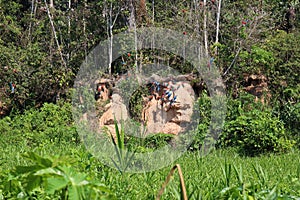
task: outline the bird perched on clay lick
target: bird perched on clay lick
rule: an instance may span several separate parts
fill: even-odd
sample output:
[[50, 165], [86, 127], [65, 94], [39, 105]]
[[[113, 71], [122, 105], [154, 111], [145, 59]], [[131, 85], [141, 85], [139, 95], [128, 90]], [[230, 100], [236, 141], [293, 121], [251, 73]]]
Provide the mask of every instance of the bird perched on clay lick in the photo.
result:
[[173, 105], [176, 101], [177, 99], [177, 95], [175, 95], [170, 101], [168, 109], [165, 111], [167, 112], [171, 109]]
[[153, 82], [155, 83], [153, 83], [155, 87], [154, 91], [155, 89], [155, 92], [159, 92], [160, 90], [160, 83], [156, 81]]
[[155, 99], [159, 100], [158, 99], [159, 97], [159, 93], [161, 89], [160, 84], [159, 82], [155, 81], [154, 81], [151, 86], [151, 94], [154, 95]]
[[172, 100], [171, 98], [170, 105], [171, 106], [175, 103], [177, 99], [177, 95], [176, 94], [173, 98]]
[[160, 104], [162, 108], [165, 102], [165, 93], [163, 94], [162, 95], [160, 99], [161, 103]]
[[[170, 100], [174, 97], [174, 94], [172, 90], [167, 90], [166, 92], [166, 96], [169, 101], [172, 101]], [[173, 97], [172, 96], [173, 94]]]

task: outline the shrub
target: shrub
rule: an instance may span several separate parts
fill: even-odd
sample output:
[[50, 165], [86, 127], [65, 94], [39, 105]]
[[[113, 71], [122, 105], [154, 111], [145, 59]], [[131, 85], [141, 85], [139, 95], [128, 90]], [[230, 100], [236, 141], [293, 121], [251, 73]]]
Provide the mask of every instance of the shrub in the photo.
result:
[[211, 118], [211, 101], [206, 91], [204, 91], [198, 99], [197, 104], [198, 105], [196, 109], [199, 109], [195, 112], [198, 112], [199, 116], [199, 123], [195, 131], [194, 132], [194, 139], [190, 145], [189, 146], [189, 150], [191, 150], [192, 151], [201, 149], [202, 144], [203, 145], [205, 137], [206, 137], [210, 122]]
[[172, 141], [173, 135], [169, 134], [158, 133], [156, 134], [151, 134], [146, 137], [142, 138], [138, 138], [133, 136], [127, 136], [127, 144], [126, 144], [131, 151], [143, 152], [152, 151], [163, 147], [168, 144]]
[[79, 137], [73, 124], [71, 106], [69, 103], [65, 103], [62, 105], [51, 104], [45, 103], [41, 109], [32, 109], [25, 111], [25, 113], [21, 115], [12, 116], [12, 118], [6, 117], [0, 121], [1, 126], [0, 130], [3, 137], [7, 142], [12, 143], [19, 140], [20, 136], [26, 141], [28, 145], [33, 146], [41, 145], [42, 143], [57, 142], [63, 142], [67, 143], [72, 142], [79, 142]]
[[295, 104], [293, 104], [289, 102], [283, 108], [280, 113], [280, 117], [284, 123], [287, 130], [289, 131], [291, 138], [295, 139], [297, 143], [297, 146], [300, 147], [300, 137], [299, 139], [300, 133], [300, 102]]
[[243, 113], [235, 119], [225, 122], [224, 130], [219, 140], [219, 145], [225, 147], [233, 146], [239, 148], [241, 152], [251, 156], [258, 154], [269, 152], [283, 152], [289, 149], [293, 146], [294, 142], [293, 140], [288, 140], [285, 128], [283, 123], [277, 117], [272, 117], [270, 112], [257, 109], [253, 109]]

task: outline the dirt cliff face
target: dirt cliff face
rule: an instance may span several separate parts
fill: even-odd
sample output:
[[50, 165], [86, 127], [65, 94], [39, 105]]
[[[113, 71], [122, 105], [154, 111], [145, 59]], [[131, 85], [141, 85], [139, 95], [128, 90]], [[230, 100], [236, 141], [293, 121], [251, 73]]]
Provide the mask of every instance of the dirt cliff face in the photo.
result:
[[[176, 135], [185, 130], [181, 126], [182, 123], [186, 124], [190, 122], [193, 111], [193, 105], [195, 98], [193, 89], [189, 83], [181, 81], [176, 83], [169, 82], [165, 92], [168, 90], [172, 90], [172, 94], [169, 98], [162, 96], [163, 92], [158, 96], [154, 97], [151, 95], [147, 97], [144, 97], [144, 101], [142, 111], [142, 117], [141, 122], [146, 125], [146, 134], [155, 133], [159, 133], [172, 134]], [[111, 102], [106, 105], [104, 114], [99, 118], [99, 124], [100, 128], [106, 127], [110, 131], [113, 136], [115, 135], [114, 126], [114, 118], [115, 116], [117, 121], [129, 119], [129, 114], [126, 106], [123, 102], [121, 96], [117, 94], [113, 94], [111, 98]], [[171, 101], [176, 96], [176, 101]]]
[[258, 75], [250, 74], [252, 75], [244, 74], [244, 90], [249, 93], [255, 96], [255, 100], [257, 101], [261, 101], [261, 103], [268, 103], [271, 97], [271, 94], [268, 88], [267, 78], [263, 75]]
[[149, 101], [148, 101], [143, 109], [143, 113], [142, 114], [144, 123], [147, 124], [147, 133], [161, 133], [172, 134], [176, 135], [185, 130], [181, 129], [181, 123], [190, 123], [191, 117], [193, 111], [194, 93], [192, 88], [189, 83], [181, 82], [176, 82], [178, 83], [170, 84], [173, 89], [174, 95], [176, 95], [178, 100], [172, 105], [170, 101], [163, 103], [161, 99], [157, 99], [153, 98]]
[[116, 94], [113, 94], [111, 97], [111, 102], [107, 104], [104, 108], [106, 110], [103, 114], [99, 119], [99, 128], [102, 129], [105, 127], [108, 129], [111, 134], [115, 137], [115, 133], [114, 120], [115, 119], [119, 122], [122, 120], [126, 121], [127, 120], [129, 115], [125, 104], [123, 104], [122, 100], [120, 95]]

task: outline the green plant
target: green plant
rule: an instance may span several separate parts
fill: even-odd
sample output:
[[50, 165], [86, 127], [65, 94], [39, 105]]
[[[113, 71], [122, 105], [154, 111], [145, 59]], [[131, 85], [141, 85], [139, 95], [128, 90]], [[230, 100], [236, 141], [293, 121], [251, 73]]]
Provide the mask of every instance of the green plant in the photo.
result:
[[189, 146], [189, 150], [199, 150], [203, 144], [204, 140], [206, 137], [208, 129], [210, 124], [211, 118], [211, 100], [209, 96], [207, 91], [203, 91], [203, 92], [196, 102], [197, 103], [196, 112], [197, 113], [199, 114], [199, 123], [196, 129], [193, 134], [195, 135], [193, 140], [191, 144]]
[[242, 152], [248, 155], [256, 155], [261, 153], [272, 152], [284, 152], [292, 148], [294, 144], [294, 141], [287, 138], [287, 135], [283, 124], [278, 118], [272, 117], [270, 112], [253, 109], [249, 111], [244, 113], [233, 120], [229, 121], [225, 123], [224, 130], [220, 137], [219, 143], [224, 147], [233, 146], [239, 147]]
[[300, 140], [299, 135], [300, 137], [300, 102], [296, 103], [293, 103], [289, 102], [287, 103], [286, 103], [280, 112], [280, 117], [282, 121], [283, 121], [286, 128], [289, 133], [291, 139], [293, 139], [297, 142], [297, 146], [300, 147]]
[[42, 157], [32, 152], [23, 154], [24, 157], [33, 163], [28, 166], [17, 166], [7, 178], [7, 179], [1, 181], [2, 189], [2, 194], [5, 196], [23, 198], [52, 198], [81, 200], [82, 199], [113, 199], [113, 196], [110, 190], [105, 186], [97, 181], [89, 180], [86, 174], [78, 172], [70, 166], [70, 160], [57, 157], [51, 158]]
[[157, 149], [161, 148], [171, 143], [174, 136], [170, 134], [157, 133], [155, 134], [150, 134], [146, 136], [138, 136], [140, 137], [131, 136], [127, 135], [126, 144], [127, 147], [132, 151], [140, 152], [142, 153], [156, 150]]
[[26, 141], [29, 146], [37, 146], [49, 143], [71, 143], [69, 142], [79, 143], [80, 139], [73, 124], [71, 106], [69, 103], [65, 103], [62, 105], [51, 104], [46, 103], [39, 109], [31, 109], [24, 112], [24, 114], [5, 118], [0, 121], [3, 124], [1, 133], [7, 137], [14, 137], [22, 135], [24, 140]]
[[115, 139], [111, 133], [111, 138], [114, 145], [116, 156], [117, 154], [117, 160], [113, 160], [112, 158], [112, 161], [117, 169], [118, 169], [120, 173], [122, 173], [126, 172], [126, 170], [131, 163], [131, 161], [134, 155], [134, 152], [129, 151], [125, 149], [125, 134], [123, 120], [121, 123], [121, 130], [119, 130], [118, 123], [116, 119], [114, 119], [115, 130], [116, 134], [116, 138]]

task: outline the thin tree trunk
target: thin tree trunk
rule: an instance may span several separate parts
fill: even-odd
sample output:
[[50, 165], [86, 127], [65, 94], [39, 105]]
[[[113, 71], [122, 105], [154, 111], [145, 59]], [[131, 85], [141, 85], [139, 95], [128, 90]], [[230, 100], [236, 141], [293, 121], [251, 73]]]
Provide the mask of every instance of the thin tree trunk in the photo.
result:
[[[111, 1], [110, 4], [109, 14], [108, 14], [107, 7], [107, 1], [105, 1], [105, 7], [106, 11], [105, 12], [107, 20], [107, 34], [109, 38], [109, 50], [108, 48], [109, 59], [108, 68], [110, 77], [112, 74], [112, 61], [113, 43], [113, 29], [116, 21], [120, 12], [120, 8], [116, 14], [115, 18], [113, 20], [113, 4]], [[110, 15], [108, 16], [106, 15]]]
[[112, 73], [112, 60], [113, 44], [113, 32], [112, 17], [112, 8], [113, 10], [112, 2], [110, 3], [109, 18], [109, 25], [108, 23], [109, 29], [109, 36], [110, 40], [109, 51], [109, 74], [111, 77]]
[[33, 14], [34, 16], [35, 6], [35, 0], [32, 0], [31, 3], [31, 14], [30, 19], [29, 30], [28, 37], [30, 44], [31, 42], [32, 38], [31, 40], [32, 25], [32, 19], [34, 18]]
[[87, 42], [86, 27], [86, 22], [85, 15], [84, 15], [86, 10], [87, 4], [87, 0], [84, 0], [84, 7], [83, 22], [83, 32], [85, 40], [84, 41], [84, 45], [85, 57], [87, 60]]
[[[200, 40], [199, 38], [201, 38], [200, 29], [199, 16], [200, 18], [199, 13], [199, 2], [198, 0], [194, 0], [193, 2], [193, 6], [191, 6], [191, 12], [190, 10], [191, 14], [193, 11], [196, 18], [196, 21], [195, 30], [197, 38]], [[199, 62], [202, 58], [202, 53], [204, 53], [200, 51], [200, 42], [199, 45], [198, 52], [198, 56]]]
[[68, 50], [67, 57], [67, 63], [69, 62], [70, 58], [70, 50], [71, 34], [71, 19], [70, 15], [71, 11], [71, 0], [69, 0], [68, 7], [68, 41], [67, 46]]
[[129, 7], [130, 11], [129, 24], [129, 30], [132, 31], [133, 29], [134, 33], [135, 47], [135, 53], [136, 51], [135, 58], [135, 62], [136, 72], [138, 72], [137, 59], [137, 33], [136, 22], [135, 13], [135, 9], [134, 5], [133, 0], [131, 0], [130, 3], [130, 9]]
[[50, 8], [54, 8], [54, 4], [53, 0], [50, 0], [50, 6], [49, 4]]
[[67, 67], [65, 60], [64, 60], [60, 45], [59, 44], [55, 28], [52, 18], [52, 15], [51, 14], [47, 3], [46, 0], [44, 0], [47, 11], [47, 12], [50, 22], [52, 29], [52, 30], [56, 44], [61, 58], [62, 64], [63, 64], [66, 69]]
[[[133, 25], [132, 23], [132, 25], [134, 29], [134, 33], [135, 47], [135, 60], [136, 72], [138, 72], [139, 68], [138, 69], [138, 64], [137, 59], [138, 61], [137, 48], [137, 31], [136, 22], [135, 15], [135, 11], [132, 0], [131, 3], [131, 13], [133, 17], [132, 20]], [[140, 71], [141, 73], [141, 68]], [[140, 64], [141, 66], [141, 63]]]
[[155, 19], [155, 9], [154, 4], [155, 6], [155, 0], [152, 0], [152, 25], [154, 25]]
[[205, 53], [205, 56], [209, 57], [208, 56], [208, 43], [207, 28], [207, 13], [206, 4], [206, 0], [203, 1], [204, 13], [204, 21], [203, 23], [204, 37]]
[[[155, 22], [155, 0], [152, 0], [152, 26], [154, 26]], [[155, 40], [154, 33], [152, 33], [151, 44], [151, 50], [153, 50], [154, 50], [155, 46]], [[151, 54], [153, 55], [153, 51], [152, 52]]]
[[[222, 0], [219, 0], [217, 15], [217, 21], [216, 34], [216, 38], [215, 43], [217, 44], [219, 41], [219, 24], [220, 26], [219, 22], [220, 20], [220, 16], [221, 8]], [[215, 55], [217, 55], [218, 51], [217, 46], [215, 50]]]

